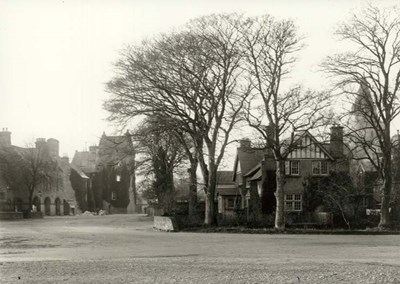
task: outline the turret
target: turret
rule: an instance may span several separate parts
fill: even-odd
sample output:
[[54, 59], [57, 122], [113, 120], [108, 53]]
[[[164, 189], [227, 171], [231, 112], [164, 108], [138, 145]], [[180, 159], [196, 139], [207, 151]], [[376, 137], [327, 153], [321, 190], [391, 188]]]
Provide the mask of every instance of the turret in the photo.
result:
[[8, 147], [11, 146], [11, 132], [7, 130], [9, 129], [4, 127], [0, 133], [0, 146]]

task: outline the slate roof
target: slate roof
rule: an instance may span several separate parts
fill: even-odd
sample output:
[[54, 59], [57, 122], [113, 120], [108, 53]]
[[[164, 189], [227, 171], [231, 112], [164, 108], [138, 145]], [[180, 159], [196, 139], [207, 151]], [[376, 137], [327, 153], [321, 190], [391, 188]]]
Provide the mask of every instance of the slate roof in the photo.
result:
[[236, 175], [238, 164], [240, 164], [240, 168], [239, 171], [243, 174], [247, 173], [248, 172], [264, 159], [264, 157], [267, 152], [268, 151], [264, 148], [238, 148], [235, 160], [233, 176], [235, 180], [236, 179]]
[[71, 163], [70, 166], [71, 168], [77, 172], [80, 177], [85, 179], [89, 179], [89, 177], [80, 169], [81, 168]]
[[217, 174], [217, 194], [220, 195], [235, 195], [233, 196], [239, 195], [239, 191], [236, 187], [235, 183], [232, 178], [233, 176], [233, 171], [218, 171]]
[[233, 171], [218, 171], [217, 174], [217, 185], [228, 184], [235, 184], [233, 180]]

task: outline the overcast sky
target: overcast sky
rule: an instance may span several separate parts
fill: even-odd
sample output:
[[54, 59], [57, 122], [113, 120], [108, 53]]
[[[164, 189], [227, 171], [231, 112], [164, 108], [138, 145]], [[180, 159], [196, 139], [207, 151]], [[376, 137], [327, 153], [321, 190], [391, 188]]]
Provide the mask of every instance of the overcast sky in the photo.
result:
[[[322, 74], [317, 71], [318, 65], [325, 56], [341, 50], [335, 39], [333, 33], [338, 23], [345, 20], [350, 14], [365, 5], [366, 1], [315, 0], [279, 1], [266, 0], [262, 1], [199, 1], [182, 0], [146, 1], [46, 1], [0, 0], [0, 128], [7, 127], [12, 133], [12, 141], [14, 145], [24, 146], [38, 137], [55, 138], [60, 141], [60, 155], [67, 153], [71, 159], [75, 151], [98, 143], [99, 138], [104, 131], [108, 134], [114, 134], [115, 128], [106, 121], [107, 114], [102, 108], [102, 102], [106, 99], [105, 84], [112, 76], [112, 63], [117, 60], [119, 51], [125, 44], [138, 44], [142, 40], [183, 25], [192, 18], [212, 13], [235, 12], [243, 12], [249, 15], [261, 15], [267, 13], [279, 18], [291, 18], [295, 20], [302, 34], [306, 36], [307, 47], [300, 55], [295, 78], [308, 87], [323, 89], [328, 83]], [[371, 1], [378, 6], [394, 5], [399, 1]]]

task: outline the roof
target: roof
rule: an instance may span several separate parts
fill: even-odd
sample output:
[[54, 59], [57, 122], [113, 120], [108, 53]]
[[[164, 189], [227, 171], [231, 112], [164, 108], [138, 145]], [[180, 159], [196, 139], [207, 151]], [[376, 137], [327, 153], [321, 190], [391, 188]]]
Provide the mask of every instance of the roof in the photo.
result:
[[233, 175], [233, 178], [235, 181], [236, 177], [236, 172], [238, 172], [238, 165], [239, 163], [240, 167], [239, 171], [242, 173], [246, 173], [248, 172], [264, 159], [265, 154], [267, 153], [267, 149], [265, 148], [238, 148], [235, 160]]
[[[327, 149], [324, 147], [323, 143], [321, 143], [308, 131], [302, 131], [297, 133], [293, 139], [293, 143], [291, 143], [292, 138], [285, 139], [283, 143], [283, 147], [281, 147], [285, 150], [290, 150], [287, 154], [287, 158], [293, 158], [292, 153], [296, 157], [301, 154], [301, 150], [308, 149], [315, 146], [319, 148], [322, 153], [322, 158], [324, 153], [328, 159], [329, 158], [331, 160], [335, 160], [334, 159]], [[299, 143], [301, 144], [303, 141], [304, 138], [306, 141], [306, 146], [300, 147], [293, 147], [292, 149], [288, 149], [289, 145], [295, 145]], [[310, 141], [308, 141], [306, 137], [308, 137]], [[286, 144], [285, 146], [285, 142], [289, 142]], [[309, 157], [313, 157], [312, 155]], [[321, 153], [318, 154], [321, 155]], [[309, 153], [312, 154], [314, 153]]]
[[236, 196], [240, 195], [239, 190], [235, 187], [229, 187], [219, 188], [218, 186], [217, 191], [218, 195], [225, 196]]
[[76, 151], [72, 160], [71, 165], [74, 165], [78, 167], [84, 171], [82, 172], [88, 173], [92, 173], [96, 171], [96, 153], [94, 152], [84, 151], [78, 152], [80, 151]]
[[250, 179], [252, 181], [258, 180], [261, 179], [262, 175], [262, 173], [261, 166]]
[[77, 172], [80, 177], [85, 179], [89, 179], [89, 177], [77, 166], [73, 164], [70, 164], [71, 168]]
[[128, 157], [132, 157], [134, 151], [132, 141], [129, 135], [115, 136], [107, 136], [103, 133], [99, 143], [99, 156], [103, 163], [107, 163], [111, 161], [122, 160]]
[[217, 174], [217, 185], [228, 184], [235, 184], [233, 180], [233, 171], [218, 171]]

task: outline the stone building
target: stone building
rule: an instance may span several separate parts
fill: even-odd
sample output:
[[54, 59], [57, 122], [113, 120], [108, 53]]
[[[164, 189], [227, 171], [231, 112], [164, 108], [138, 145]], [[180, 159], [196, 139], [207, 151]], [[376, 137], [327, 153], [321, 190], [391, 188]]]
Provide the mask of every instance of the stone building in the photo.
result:
[[52, 172], [53, 178], [39, 183], [33, 192], [32, 199], [33, 207], [29, 208], [29, 192], [23, 183], [18, 184], [7, 181], [7, 173], [5, 169], [0, 169], [0, 191], [1, 207], [0, 211], [12, 211], [16, 212], [37, 211], [49, 216], [60, 215], [72, 215], [76, 213], [76, 204], [75, 195], [69, 180], [70, 170], [70, 166], [68, 157], [59, 157], [59, 141], [53, 138], [46, 139], [44, 138], [37, 138], [34, 147], [30, 147], [24, 148], [12, 145], [11, 140], [11, 132], [4, 128], [0, 133], [0, 147], [2, 154], [7, 153], [16, 157], [25, 157], [43, 155], [43, 159], [51, 160], [54, 166], [48, 170]]
[[90, 146], [88, 151], [76, 151], [72, 161], [73, 171], [71, 178], [72, 183], [79, 196], [78, 203], [82, 209], [92, 211], [105, 210], [109, 213], [129, 213], [142, 212], [143, 208], [135, 188], [135, 154], [131, 138], [129, 134], [118, 136], [107, 136], [104, 132], [100, 139], [98, 146]]

